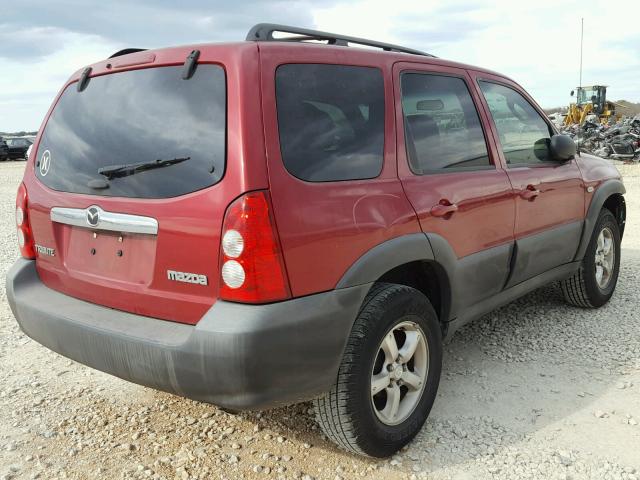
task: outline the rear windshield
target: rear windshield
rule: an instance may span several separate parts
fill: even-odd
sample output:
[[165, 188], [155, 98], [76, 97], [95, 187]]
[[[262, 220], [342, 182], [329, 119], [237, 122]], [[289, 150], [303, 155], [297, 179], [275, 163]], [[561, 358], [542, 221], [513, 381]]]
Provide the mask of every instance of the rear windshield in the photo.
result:
[[93, 195], [145, 198], [164, 198], [178, 196], [211, 186], [222, 178], [225, 167], [226, 143], [226, 87], [224, 70], [220, 66], [200, 65], [188, 81], [181, 78], [183, 66], [154, 68], [110, 74], [92, 78], [83, 92], [78, 92], [75, 82], [66, 88], [47, 123], [36, 157], [36, 174], [44, 184], [55, 190]]

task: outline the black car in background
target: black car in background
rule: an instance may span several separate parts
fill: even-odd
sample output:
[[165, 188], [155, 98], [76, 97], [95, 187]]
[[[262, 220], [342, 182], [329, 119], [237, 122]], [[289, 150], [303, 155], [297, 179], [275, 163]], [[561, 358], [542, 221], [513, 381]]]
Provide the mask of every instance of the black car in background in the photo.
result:
[[8, 159], [9, 155], [9, 149], [7, 144], [3, 138], [4, 137], [0, 137], [0, 161], [3, 161]]
[[26, 154], [29, 147], [32, 143], [31, 141], [25, 138], [11, 138], [5, 140], [8, 146], [8, 159], [26, 159]]

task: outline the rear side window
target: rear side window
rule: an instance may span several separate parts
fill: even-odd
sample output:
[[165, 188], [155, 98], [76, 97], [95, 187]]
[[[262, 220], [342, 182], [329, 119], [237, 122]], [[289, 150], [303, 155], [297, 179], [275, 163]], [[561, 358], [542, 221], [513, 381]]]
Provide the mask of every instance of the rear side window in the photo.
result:
[[494, 168], [490, 161], [484, 135], [476, 108], [465, 82], [459, 78], [432, 74], [404, 73], [401, 80], [402, 101], [408, 157], [412, 171], [417, 174], [460, 169], [465, 170]]
[[[36, 157], [36, 174], [45, 185], [59, 191], [96, 195], [147, 198], [164, 198], [178, 196], [208, 187], [218, 182], [224, 174], [226, 149], [226, 87], [224, 71], [219, 65], [200, 65], [188, 81], [181, 78], [182, 66], [151, 68], [110, 74], [92, 78], [84, 91], [78, 92], [74, 83], [64, 91], [47, 124]], [[104, 170], [156, 161], [159, 165], [130, 172], [122, 171], [106, 176]]]
[[377, 68], [318, 64], [288, 64], [278, 67], [276, 74], [276, 90], [280, 144], [284, 165], [291, 174], [303, 180], [315, 182], [376, 178], [382, 170], [384, 141], [384, 91], [382, 73]]
[[479, 84], [486, 100], [498, 132], [502, 148], [507, 164], [512, 166], [533, 165], [551, 160], [549, 147], [551, 134], [549, 126], [541, 116], [522, 95], [510, 88], [499, 84], [484, 81], [480, 81]]

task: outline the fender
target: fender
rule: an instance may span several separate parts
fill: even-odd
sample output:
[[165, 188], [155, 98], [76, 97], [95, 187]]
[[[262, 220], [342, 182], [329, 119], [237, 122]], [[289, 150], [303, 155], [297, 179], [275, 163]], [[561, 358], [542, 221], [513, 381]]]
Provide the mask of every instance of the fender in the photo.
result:
[[421, 232], [401, 236], [386, 241], [372, 248], [352, 264], [337, 284], [337, 289], [360, 285], [373, 282], [389, 271], [396, 267], [410, 262], [424, 260], [433, 261], [435, 257], [430, 243], [426, 235]]
[[605, 202], [611, 195], [618, 194], [625, 194], [626, 190], [621, 180], [616, 178], [604, 181], [597, 189], [593, 195], [585, 218], [583, 231], [579, 246], [574, 261], [581, 261], [584, 256], [599, 214]]

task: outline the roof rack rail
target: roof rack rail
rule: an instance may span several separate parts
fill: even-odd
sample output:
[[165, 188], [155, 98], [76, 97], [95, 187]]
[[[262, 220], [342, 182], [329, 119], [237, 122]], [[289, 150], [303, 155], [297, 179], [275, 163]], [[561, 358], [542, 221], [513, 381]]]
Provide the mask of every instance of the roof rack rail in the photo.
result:
[[140, 51], [145, 51], [148, 49], [132, 48], [127, 48], [118, 51], [107, 58], [113, 58], [133, 53], [142, 52]]
[[[270, 41], [293, 42], [303, 42], [311, 40], [315, 40], [326, 41], [328, 45], [348, 46], [351, 44], [356, 44], [371, 47], [379, 48], [385, 51], [398, 52], [424, 56], [434, 57], [435, 56], [425, 52], [396, 45], [360, 38], [314, 30], [269, 23], [260, 23], [251, 28], [246, 37], [246, 41]], [[294, 36], [282, 37], [277, 38], [273, 36], [275, 32], [290, 34]]]

